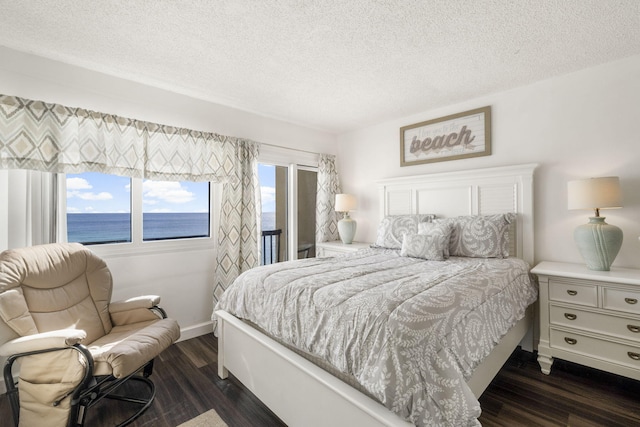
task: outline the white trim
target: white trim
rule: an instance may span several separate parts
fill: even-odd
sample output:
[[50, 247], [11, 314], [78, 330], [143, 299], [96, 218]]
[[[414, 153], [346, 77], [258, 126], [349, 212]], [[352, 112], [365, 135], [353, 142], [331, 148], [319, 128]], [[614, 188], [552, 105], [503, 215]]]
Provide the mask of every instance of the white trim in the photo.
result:
[[189, 326], [185, 328], [181, 328], [181, 333], [180, 337], [177, 342], [183, 341], [205, 335], [213, 332], [213, 321], [207, 321], [201, 323]]
[[287, 260], [293, 260], [297, 259], [298, 239], [298, 199], [297, 195], [298, 191], [298, 170], [296, 164], [290, 164], [288, 168], [287, 211], [287, 249]]
[[318, 167], [319, 154], [276, 146], [273, 145], [261, 144], [260, 151], [257, 162], [262, 163], [285, 166], [293, 163], [294, 164], [314, 167]]

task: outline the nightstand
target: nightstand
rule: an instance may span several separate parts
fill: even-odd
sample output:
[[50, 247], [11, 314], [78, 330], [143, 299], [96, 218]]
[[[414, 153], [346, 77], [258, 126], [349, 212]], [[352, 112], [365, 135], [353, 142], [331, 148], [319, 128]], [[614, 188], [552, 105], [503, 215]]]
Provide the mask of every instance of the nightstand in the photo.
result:
[[530, 271], [539, 277], [540, 293], [539, 299], [540, 319], [540, 335], [538, 349], [538, 361], [544, 374], [549, 374], [555, 357], [635, 379], [640, 381], [640, 269], [614, 268], [607, 272], [589, 270], [585, 265], [553, 262], [542, 262]]
[[347, 253], [354, 252], [358, 250], [370, 247], [371, 243], [355, 242], [350, 243], [352, 244], [344, 244], [340, 241], [333, 241], [329, 242], [316, 243], [316, 257], [327, 257], [343, 255]]

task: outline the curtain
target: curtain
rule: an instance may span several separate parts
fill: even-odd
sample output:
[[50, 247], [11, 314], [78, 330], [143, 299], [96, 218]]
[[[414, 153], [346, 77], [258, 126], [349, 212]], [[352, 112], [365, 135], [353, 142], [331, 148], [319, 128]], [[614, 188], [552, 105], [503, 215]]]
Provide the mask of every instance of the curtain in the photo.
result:
[[144, 174], [145, 178], [173, 181], [193, 181], [225, 182], [234, 178], [232, 166], [237, 155], [236, 146], [240, 139], [217, 134], [161, 125], [147, 124], [146, 129], [146, 157]]
[[222, 194], [222, 201], [221, 208], [214, 290], [214, 307], [221, 295], [239, 274], [258, 265], [260, 257], [258, 246], [260, 232], [258, 218], [260, 210], [260, 191], [258, 179], [258, 166], [259, 144], [252, 141], [238, 140], [233, 170], [236, 178], [224, 184]]
[[326, 154], [321, 154], [319, 158], [317, 181], [316, 220], [316, 242], [324, 242], [328, 241], [339, 240], [338, 227], [337, 229], [338, 215], [334, 210], [335, 202], [335, 195], [340, 193], [340, 184], [335, 162], [335, 156]]
[[0, 95], [0, 167], [8, 169], [26, 169], [46, 172], [75, 173], [88, 171], [109, 173], [135, 177], [141, 177], [144, 169], [144, 123], [87, 110], [4, 95]]
[[0, 243], [0, 251], [7, 249], [56, 242], [56, 208], [57, 204], [56, 175], [51, 173], [28, 170], [9, 170], [4, 172], [0, 178], [0, 184], [6, 189], [2, 194], [7, 204], [1, 208], [13, 207], [0, 215], [0, 233], [4, 235]]
[[98, 172], [125, 176], [172, 181], [198, 181], [225, 182], [236, 177], [233, 170], [236, 143], [239, 139], [211, 133], [156, 124], [88, 110], [47, 103], [0, 94], [0, 169], [23, 169], [62, 173]]

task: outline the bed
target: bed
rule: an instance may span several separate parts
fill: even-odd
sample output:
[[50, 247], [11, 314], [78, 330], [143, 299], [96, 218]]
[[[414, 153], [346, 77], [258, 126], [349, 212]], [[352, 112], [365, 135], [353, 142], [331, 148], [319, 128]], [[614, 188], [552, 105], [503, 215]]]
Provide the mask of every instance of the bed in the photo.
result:
[[[435, 214], [437, 227], [444, 227], [450, 218], [466, 215], [497, 216], [510, 214], [508, 253], [517, 257], [489, 259], [453, 256], [442, 262], [402, 255], [405, 249], [379, 247], [368, 249], [340, 258], [301, 260], [254, 269], [242, 275], [227, 292], [217, 310], [219, 355], [218, 370], [221, 378], [227, 378], [229, 371], [290, 426], [334, 425], [399, 426], [440, 424], [457, 425], [475, 425], [479, 414], [477, 399], [517, 345], [532, 349], [532, 304], [537, 294], [529, 288], [521, 288], [512, 283], [529, 281], [528, 267], [533, 261], [533, 175], [535, 164], [469, 171], [397, 178], [379, 182], [381, 218]], [[357, 317], [385, 318], [382, 326], [361, 328], [354, 322]], [[359, 329], [361, 338], [343, 338], [339, 331]], [[432, 349], [438, 357], [422, 358], [425, 349]], [[487, 278], [488, 271], [500, 271], [500, 278]], [[505, 309], [507, 300], [517, 301], [513, 308]], [[425, 310], [424, 304], [430, 305], [438, 314]], [[293, 294], [294, 302], [279, 299]], [[399, 299], [398, 294], [409, 294], [408, 299]], [[303, 307], [300, 311], [290, 311], [295, 305]], [[435, 330], [443, 330], [442, 336], [434, 336]], [[365, 354], [361, 347], [373, 350]], [[274, 306], [262, 305], [269, 300]], [[382, 293], [392, 298], [381, 299]], [[482, 339], [470, 339], [475, 334]]]

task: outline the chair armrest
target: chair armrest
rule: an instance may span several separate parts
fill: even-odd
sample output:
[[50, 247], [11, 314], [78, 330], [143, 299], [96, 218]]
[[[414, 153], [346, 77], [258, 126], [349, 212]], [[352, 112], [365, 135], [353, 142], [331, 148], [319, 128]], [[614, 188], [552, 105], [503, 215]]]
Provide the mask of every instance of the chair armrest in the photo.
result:
[[77, 329], [63, 329], [26, 336], [17, 338], [7, 342], [0, 347], [0, 356], [7, 357], [17, 354], [60, 348], [70, 347], [79, 343], [86, 338], [86, 331]]
[[145, 309], [150, 309], [159, 304], [160, 300], [160, 296], [152, 295], [146, 296], [141, 296], [113, 302], [109, 303], [109, 313], [116, 313], [138, 309], [142, 308]]
[[156, 305], [160, 303], [160, 296], [149, 295], [147, 296], [142, 296], [114, 302], [110, 303], [109, 310], [112, 322], [114, 326], [121, 326], [146, 321], [155, 320], [166, 317], [165, 311]]

